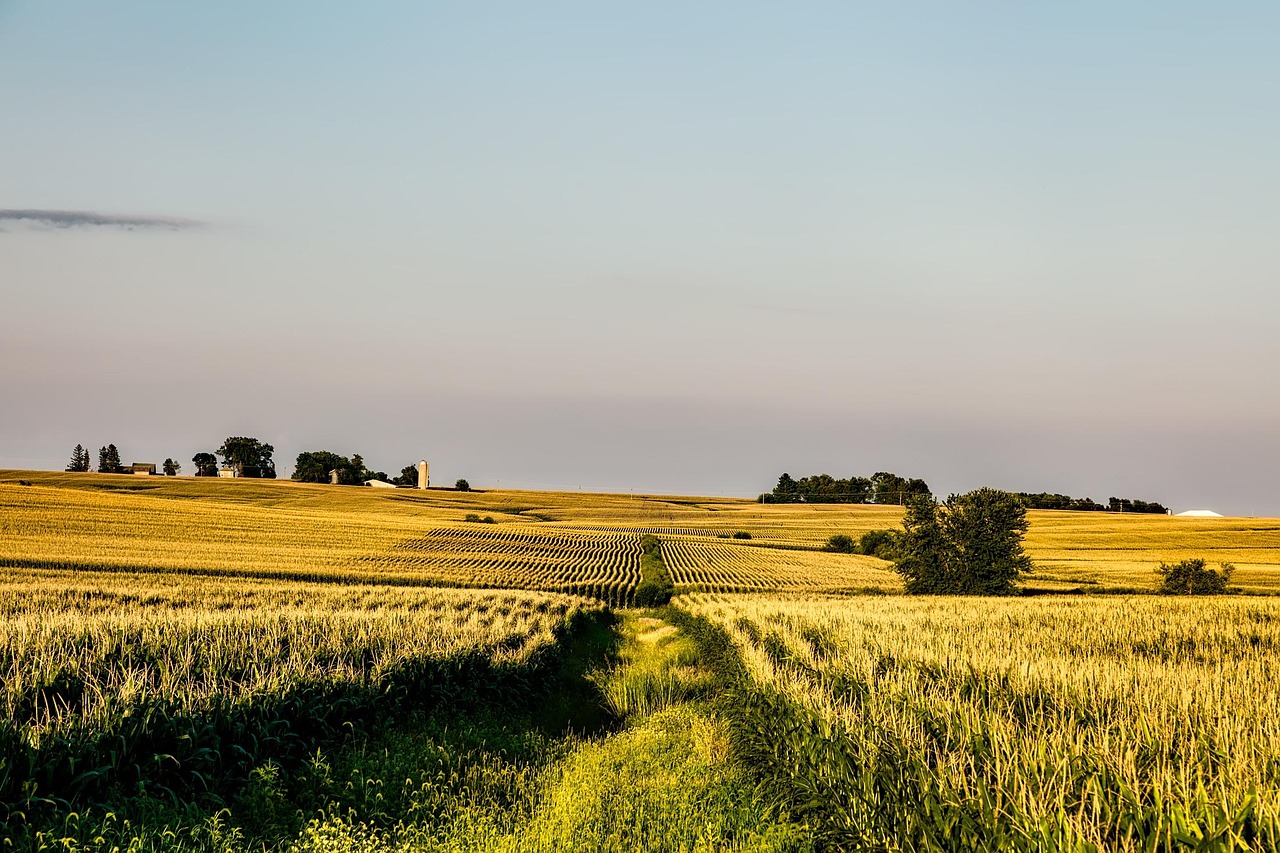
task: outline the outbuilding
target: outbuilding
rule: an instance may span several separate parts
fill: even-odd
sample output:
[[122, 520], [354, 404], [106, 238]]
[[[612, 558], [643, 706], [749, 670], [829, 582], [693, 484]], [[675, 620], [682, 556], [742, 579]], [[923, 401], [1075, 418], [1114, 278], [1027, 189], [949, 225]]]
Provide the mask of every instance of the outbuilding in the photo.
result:
[[1195, 509], [1177, 513], [1177, 517], [1213, 518], [1223, 518], [1224, 516], [1214, 511], [1205, 509]]

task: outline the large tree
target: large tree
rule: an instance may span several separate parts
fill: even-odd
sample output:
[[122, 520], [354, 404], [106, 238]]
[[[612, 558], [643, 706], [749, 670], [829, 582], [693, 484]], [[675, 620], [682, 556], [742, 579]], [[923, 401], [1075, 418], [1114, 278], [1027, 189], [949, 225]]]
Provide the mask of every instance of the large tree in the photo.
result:
[[224, 464], [234, 469], [238, 476], [255, 476], [274, 479], [276, 474], [273, 458], [274, 447], [251, 437], [236, 436], [227, 438], [215, 453], [223, 458]]
[[91, 461], [89, 453], [82, 445], [77, 444], [74, 449], [69, 463], [65, 470], [69, 472], [89, 472], [91, 465]]
[[369, 478], [364, 468], [362, 459], [358, 453], [352, 459], [327, 451], [301, 452], [297, 458], [292, 479], [301, 482], [326, 483], [332, 482], [332, 472], [337, 472], [339, 485], [359, 485]]
[[192, 459], [195, 471], [195, 476], [200, 477], [210, 477], [217, 476], [217, 469], [218, 465], [216, 457], [211, 453], [205, 452], [201, 452], [194, 455]]
[[171, 458], [165, 458], [163, 465], [163, 471], [165, 476], [176, 476], [179, 472], [181, 468], [181, 465]]
[[895, 568], [903, 577], [907, 593], [935, 594], [1006, 595], [1016, 592], [1016, 581], [1033, 567], [1022, 547], [1022, 539], [1028, 527], [1022, 502], [1015, 496], [995, 489], [984, 488], [962, 495], [951, 495], [942, 505], [929, 496], [916, 494], [908, 497], [903, 532], [895, 546]]

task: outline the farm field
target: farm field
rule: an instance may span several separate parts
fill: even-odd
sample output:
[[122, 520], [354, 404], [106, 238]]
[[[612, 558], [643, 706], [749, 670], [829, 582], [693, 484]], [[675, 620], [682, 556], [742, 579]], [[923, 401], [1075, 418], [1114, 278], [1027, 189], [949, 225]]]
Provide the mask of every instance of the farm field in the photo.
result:
[[[0, 471], [0, 566], [188, 572], [373, 583], [526, 588], [590, 595], [621, 604], [638, 579], [639, 535], [652, 532], [664, 538], [677, 584], [696, 591], [900, 589], [899, 581], [882, 560], [825, 554], [817, 550], [830, 535], [896, 527], [902, 515], [898, 506], [780, 505], [730, 499], [502, 491], [378, 490], [293, 483]], [[1236, 584], [1245, 591], [1280, 592], [1280, 519], [1194, 519], [1031, 510], [1026, 548], [1038, 568], [1028, 585], [1045, 590], [1141, 590], [1151, 587], [1158, 564], [1196, 557], [1237, 565]], [[493, 519], [492, 525], [463, 521], [468, 514]], [[751, 540], [723, 538], [740, 531], [751, 534]]]
[[[897, 526], [899, 507], [762, 505], [742, 500], [564, 493], [393, 491], [289, 483], [0, 471], [0, 812], [12, 850], [346, 851], [531, 850], [1272, 850], [1280, 839], [1280, 599], [1263, 595], [1280, 589], [1280, 521], [1032, 512], [1027, 547], [1038, 569], [1028, 586], [1039, 592], [1111, 592], [989, 600], [900, 596], [901, 582], [882, 559], [820, 551], [827, 537]], [[1236, 563], [1243, 596], [1189, 600], [1117, 593], [1151, 590], [1157, 564], [1193, 557]], [[677, 595], [664, 609], [630, 610], [655, 549]]]
[[890, 598], [777, 600], [698, 594], [682, 600], [682, 606], [728, 630], [748, 672], [737, 731], [740, 752], [756, 759], [779, 795], [825, 828], [839, 849], [1275, 850], [1280, 841], [1280, 608], [1277, 599], [1037, 598], [1015, 600]]

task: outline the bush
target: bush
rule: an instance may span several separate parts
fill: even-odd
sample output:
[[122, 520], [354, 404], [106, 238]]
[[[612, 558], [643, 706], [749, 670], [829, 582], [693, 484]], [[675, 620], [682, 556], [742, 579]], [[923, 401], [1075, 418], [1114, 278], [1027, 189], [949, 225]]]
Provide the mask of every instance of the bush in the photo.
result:
[[1233, 565], [1226, 563], [1221, 564], [1221, 571], [1210, 570], [1203, 559], [1189, 559], [1173, 565], [1163, 564], [1155, 571], [1162, 579], [1158, 590], [1161, 594], [1172, 595], [1210, 595], [1227, 593], [1230, 579], [1235, 570]]
[[458, 479], [455, 484], [455, 490], [463, 492], [467, 492], [471, 490], [469, 483], [466, 479]]
[[889, 560], [894, 559], [894, 549], [898, 541], [899, 535], [894, 531], [886, 529], [868, 531], [860, 537], [858, 551], [863, 554]]
[[858, 553], [858, 548], [852, 537], [844, 534], [837, 534], [830, 536], [823, 550], [834, 553], [853, 554]]
[[752, 539], [752, 535], [746, 531], [737, 531], [732, 534], [732, 539], [743, 540], [748, 540]]

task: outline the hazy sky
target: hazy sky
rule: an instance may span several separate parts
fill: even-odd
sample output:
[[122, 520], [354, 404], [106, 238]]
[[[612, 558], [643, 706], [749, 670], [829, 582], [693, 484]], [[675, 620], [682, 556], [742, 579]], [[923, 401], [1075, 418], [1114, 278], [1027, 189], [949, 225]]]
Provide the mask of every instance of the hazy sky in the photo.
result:
[[923, 476], [940, 494], [985, 485], [1105, 498], [1116, 494], [1247, 515], [1280, 513], [1280, 3], [640, 3], [336, 3], [0, 2], [0, 467], [61, 468], [74, 444], [118, 444], [126, 461], [188, 460], [234, 433], [270, 440], [286, 467], [301, 449], [357, 453], [388, 472], [426, 455], [439, 482], [755, 495], [781, 472]]

